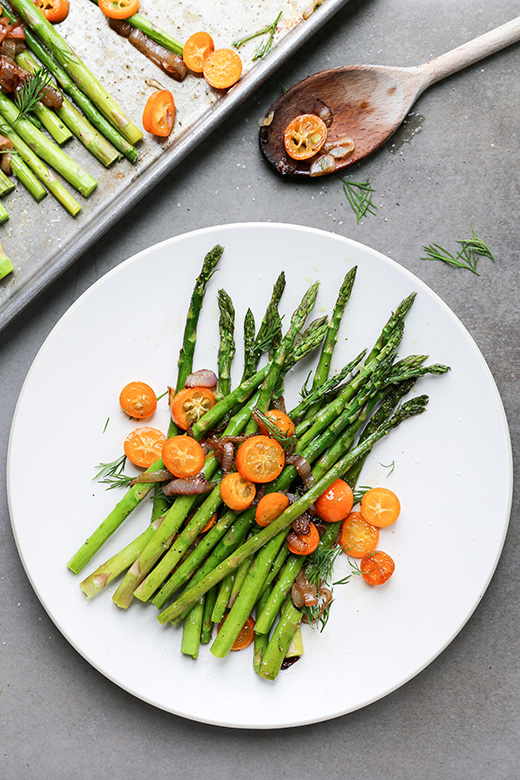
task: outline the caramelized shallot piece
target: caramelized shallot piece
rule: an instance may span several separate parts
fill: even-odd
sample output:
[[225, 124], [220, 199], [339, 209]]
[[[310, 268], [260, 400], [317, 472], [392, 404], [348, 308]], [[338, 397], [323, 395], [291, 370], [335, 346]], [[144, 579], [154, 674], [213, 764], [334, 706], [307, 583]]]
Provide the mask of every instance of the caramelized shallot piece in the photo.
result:
[[123, 37], [129, 40], [129, 42], [150, 60], [172, 78], [178, 81], [182, 81], [187, 74], [188, 70], [181, 57], [171, 52], [167, 49], [154, 41], [144, 33], [123, 20], [108, 18], [108, 24], [113, 30]]
[[185, 387], [201, 387], [214, 388], [217, 384], [217, 376], [212, 370], [206, 369], [201, 369], [190, 374], [185, 381]]
[[309, 582], [303, 570], [301, 570], [298, 574], [292, 587], [291, 596], [294, 606], [300, 608], [303, 606], [313, 606], [318, 604], [318, 591], [315, 585]]
[[198, 495], [206, 493], [213, 489], [214, 485], [208, 481], [201, 475], [184, 478], [174, 479], [162, 487], [162, 491], [166, 496], [187, 495]]
[[158, 469], [158, 470], [151, 472], [146, 471], [140, 474], [132, 480], [129, 484], [129, 486], [142, 483], [152, 483], [150, 484], [171, 480], [172, 475], [170, 471], [166, 469]]
[[313, 162], [310, 169], [310, 177], [317, 177], [331, 173], [335, 171], [336, 165], [334, 157], [330, 154], [322, 155]]
[[307, 490], [313, 487], [316, 481], [312, 474], [310, 464], [305, 458], [300, 455], [286, 455], [286, 463], [294, 465]]
[[153, 41], [138, 29], [133, 29], [128, 39], [130, 43], [168, 75], [178, 81], [182, 81], [187, 74], [188, 70], [182, 59], [159, 44]]
[[11, 159], [11, 156], [9, 152], [13, 149], [13, 144], [11, 140], [7, 138], [0, 134], [0, 167], [3, 172], [7, 175], [11, 175], [11, 167], [10, 163]]

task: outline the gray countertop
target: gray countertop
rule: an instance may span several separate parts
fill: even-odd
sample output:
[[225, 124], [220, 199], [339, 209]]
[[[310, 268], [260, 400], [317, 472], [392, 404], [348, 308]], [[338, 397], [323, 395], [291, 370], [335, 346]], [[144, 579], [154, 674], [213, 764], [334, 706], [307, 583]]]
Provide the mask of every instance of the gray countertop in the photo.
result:
[[[204, 226], [247, 221], [285, 222], [312, 226], [355, 239], [391, 257], [422, 279], [450, 306], [477, 342], [496, 380], [508, 419], [515, 456], [519, 446], [519, 323], [518, 286], [520, 194], [520, 44], [514, 46], [428, 89], [389, 144], [350, 174], [359, 181], [370, 177], [378, 212], [357, 224], [338, 178], [298, 182], [285, 181], [273, 173], [259, 156], [257, 120], [285, 87], [320, 69], [345, 64], [417, 65], [512, 18], [519, 14], [518, 0], [485, 3], [474, 0], [353, 0], [295, 56], [142, 202], [7, 327], [0, 337], [0, 390], [3, 406], [0, 428], [4, 461], [14, 409], [25, 375], [48, 333], [74, 300], [98, 278], [131, 255], [159, 241]], [[41, 606], [20, 563], [10, 525], [4, 484], [0, 494], [2, 511], [0, 597], [0, 779], [7, 780], [113, 777], [131, 780], [150, 774], [155, 778], [314, 778], [320, 774], [330, 778], [442, 780], [513, 780], [520, 776], [519, 636], [518, 495], [514, 499], [512, 517], [502, 557], [485, 596], [463, 630], [435, 661], [403, 687], [364, 709], [324, 723], [281, 731], [242, 731], [197, 724], [159, 710], [129, 695], [97, 672], [66, 642]], [[478, 275], [421, 259], [423, 244], [434, 242], [453, 249], [457, 239], [468, 237], [472, 228], [493, 250], [497, 263], [482, 259]], [[464, 566], [464, 550], [458, 551], [453, 565]], [[31, 496], [28, 472], [28, 499], [37, 507], [38, 496]]]

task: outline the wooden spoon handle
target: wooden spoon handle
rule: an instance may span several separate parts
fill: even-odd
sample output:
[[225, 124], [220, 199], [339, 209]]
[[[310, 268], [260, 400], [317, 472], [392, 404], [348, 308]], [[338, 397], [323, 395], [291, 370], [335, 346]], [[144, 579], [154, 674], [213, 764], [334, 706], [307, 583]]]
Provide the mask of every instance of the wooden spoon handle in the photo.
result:
[[520, 40], [520, 16], [501, 26], [482, 35], [418, 67], [418, 70], [426, 81], [426, 87], [485, 58]]

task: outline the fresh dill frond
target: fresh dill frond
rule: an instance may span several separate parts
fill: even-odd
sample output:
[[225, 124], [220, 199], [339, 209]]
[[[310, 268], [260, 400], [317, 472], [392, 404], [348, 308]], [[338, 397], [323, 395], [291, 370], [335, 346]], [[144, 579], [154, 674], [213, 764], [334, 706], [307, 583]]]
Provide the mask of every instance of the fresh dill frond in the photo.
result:
[[19, 112], [15, 122], [25, 118], [37, 106], [40, 101], [42, 93], [50, 86], [51, 80], [51, 74], [46, 68], [42, 67], [33, 73], [24, 78], [14, 96], [14, 102]]
[[106, 421], [103, 429], [103, 433], [105, 433], [108, 427], [110, 419], [110, 417], [108, 417]]
[[386, 464], [380, 463], [380, 465], [384, 468], [389, 469], [388, 473], [387, 474], [387, 478], [392, 474], [395, 468], [395, 460], [393, 460], [390, 464]]
[[356, 218], [358, 224], [366, 214], [370, 214], [375, 215], [377, 212], [375, 206], [372, 201], [372, 194], [375, 190], [370, 185], [369, 178], [364, 182], [355, 182], [348, 180], [342, 179], [344, 192], [348, 202], [355, 214]]
[[352, 576], [361, 576], [361, 571], [357, 562], [351, 558], [347, 558], [350, 567], [352, 571], [340, 580], [334, 582], [332, 586], [348, 584]]
[[271, 50], [278, 23], [282, 15], [282, 11], [280, 11], [274, 22], [261, 30], [255, 33], [248, 35], [241, 39], [232, 43], [232, 44], [237, 50], [244, 44], [249, 41], [260, 36], [264, 35], [268, 36], [266, 40], [260, 43], [252, 60], [254, 61], [265, 58]]
[[97, 472], [93, 479], [101, 484], [106, 484], [108, 489], [119, 487], [127, 487], [134, 477], [123, 474], [123, 470], [126, 464], [126, 455], [124, 455], [117, 460], [107, 463], [101, 463], [96, 466]]
[[483, 257], [487, 258], [495, 262], [495, 259], [488, 245], [476, 236], [473, 226], [471, 239], [462, 239], [456, 241], [462, 248], [455, 254], [453, 254], [441, 246], [435, 243], [423, 247], [427, 256], [420, 258], [426, 260], [434, 260], [443, 262], [454, 267], [469, 270], [476, 275], [480, 275], [477, 269], [478, 261]]
[[328, 621], [333, 600], [331, 600], [322, 612], [320, 604], [309, 606], [305, 606], [300, 607], [300, 611], [306, 616], [308, 624], [313, 628], [319, 628], [320, 633], [323, 631]]
[[341, 547], [326, 549], [322, 549], [318, 547], [315, 551], [308, 556], [308, 561], [305, 569], [305, 573], [308, 581], [318, 587], [329, 581], [332, 574], [335, 562], [338, 556], [342, 551]]

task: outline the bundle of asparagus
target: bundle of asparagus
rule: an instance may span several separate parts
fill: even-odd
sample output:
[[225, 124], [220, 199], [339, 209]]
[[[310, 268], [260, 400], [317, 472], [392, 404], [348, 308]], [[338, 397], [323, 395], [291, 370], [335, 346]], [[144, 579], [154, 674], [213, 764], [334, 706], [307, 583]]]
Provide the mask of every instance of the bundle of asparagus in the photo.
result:
[[[329, 374], [341, 320], [354, 283], [356, 268], [349, 270], [341, 287], [330, 319], [322, 317], [305, 326], [316, 301], [319, 284], [310, 285], [283, 334], [278, 305], [286, 283], [284, 273], [278, 278], [258, 332], [250, 309], [244, 319], [244, 371], [240, 384], [232, 390], [229, 371], [235, 350], [233, 303], [225, 291], [219, 291], [220, 329], [217, 402], [190, 427], [189, 434], [197, 441], [254, 435], [272, 404], [282, 405], [284, 380], [293, 364], [321, 348], [311, 390], [289, 415], [297, 424], [289, 443], [294, 457], [287, 459], [280, 475], [264, 486], [267, 493], [290, 492], [293, 501], [262, 529], [255, 523], [256, 506], [235, 512], [224, 503], [220, 486], [226, 470], [214, 447], [206, 456], [201, 476], [212, 481], [212, 489], [202, 495], [180, 495], [168, 503], [160, 490], [165, 480], [161, 458], [148, 468], [142, 482], [135, 483], [101, 524], [72, 557], [67, 566], [78, 575], [129, 514], [153, 489], [156, 493], [150, 524], [136, 539], [82, 581], [81, 588], [90, 600], [118, 577], [124, 574], [112, 598], [117, 606], [126, 610], [134, 599], [154, 604], [160, 624], [183, 624], [182, 652], [196, 658], [201, 644], [210, 642], [215, 623], [220, 629], [210, 648], [215, 657], [223, 657], [236, 647], [242, 630], [256, 612], [254, 631], [254, 670], [264, 678], [274, 681], [288, 654], [302, 654], [300, 624], [309, 615], [291, 601], [290, 591], [301, 570], [322, 587], [341, 548], [334, 548], [341, 522], [330, 522], [323, 528], [317, 551], [307, 556], [290, 552], [286, 540], [293, 526], [340, 477], [355, 489], [363, 463], [374, 445], [405, 420], [425, 411], [428, 397], [421, 395], [399, 404], [420, 376], [447, 372], [448, 367], [437, 364], [426, 366], [424, 354], [395, 358], [404, 332], [404, 319], [416, 296], [412, 292], [391, 314], [371, 351], [364, 350], [331, 378]], [[178, 365], [177, 393], [184, 389], [187, 377], [192, 373], [198, 321], [208, 282], [224, 252], [218, 245], [207, 254], [191, 298]], [[301, 462], [307, 464], [312, 474], [302, 479]], [[167, 436], [179, 433], [172, 419]], [[258, 368], [262, 354], [270, 356], [265, 366]], [[161, 472], [161, 482], [153, 484], [153, 472]], [[290, 649], [297, 638], [297, 650]]]
[[[21, 182], [38, 203], [49, 191], [71, 216], [77, 216], [82, 206], [56, 176], [56, 171], [83, 197], [88, 198], [98, 185], [96, 179], [60, 148], [75, 136], [96, 159], [107, 168], [123, 156], [135, 163], [139, 154], [135, 146], [143, 139], [143, 134], [122, 111], [100, 82], [31, 0], [13, 0], [0, 5], [1, 14], [11, 22], [23, 19], [26, 50], [18, 50], [11, 68], [22, 74], [21, 89], [11, 99], [0, 91], [0, 134], [4, 137], [2, 153], [8, 155], [12, 174]], [[42, 99], [51, 89], [58, 97], [56, 107], [43, 106]], [[9, 216], [3, 205], [0, 210], [0, 221], [5, 222]], [[3, 185], [0, 189], [0, 197], [12, 189]], [[42, 132], [42, 125], [49, 135]]]

